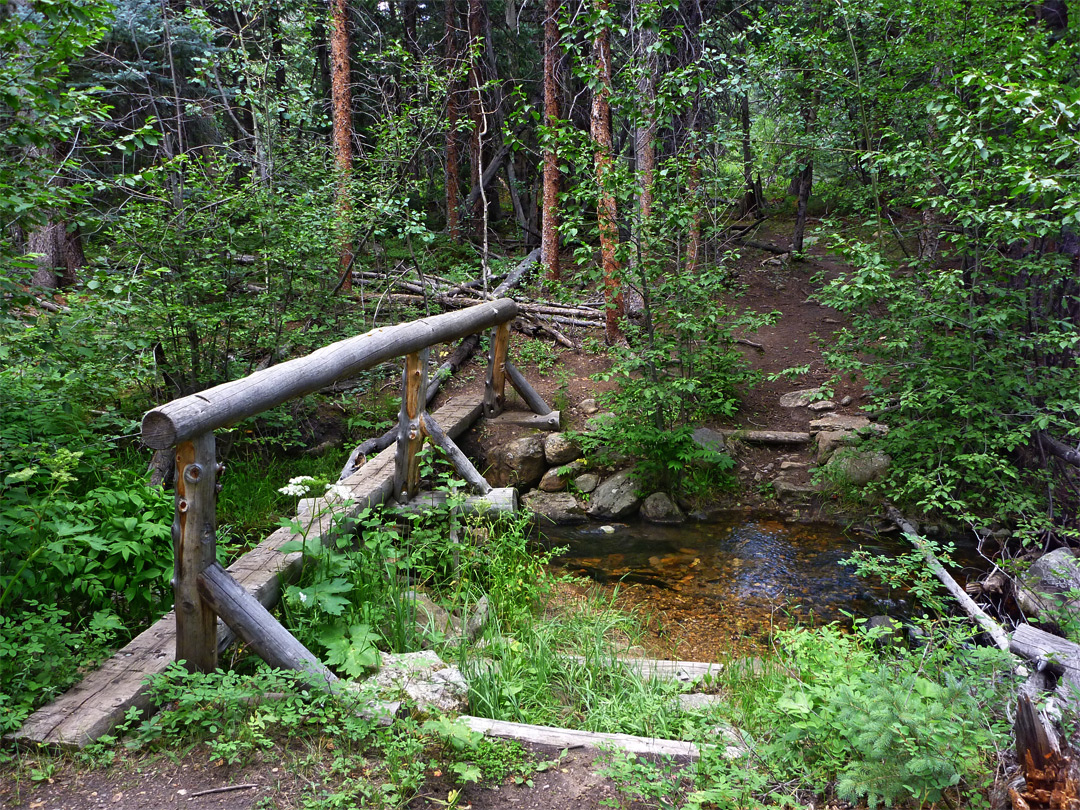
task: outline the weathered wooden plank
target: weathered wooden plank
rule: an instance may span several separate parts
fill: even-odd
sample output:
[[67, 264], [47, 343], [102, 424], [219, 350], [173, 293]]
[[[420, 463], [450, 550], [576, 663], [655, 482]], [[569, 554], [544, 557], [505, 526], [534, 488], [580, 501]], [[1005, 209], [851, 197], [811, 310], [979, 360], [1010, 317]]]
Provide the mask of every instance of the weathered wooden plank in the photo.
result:
[[153, 449], [165, 449], [179, 442], [233, 423], [319, 389], [343, 377], [374, 366], [389, 359], [418, 351], [429, 346], [457, 339], [511, 321], [518, 312], [518, 305], [510, 299], [500, 299], [473, 307], [379, 329], [326, 346], [308, 355], [262, 370], [242, 379], [223, 384], [152, 409], [143, 417], [142, 440]]
[[[513, 486], [502, 488], [491, 488], [486, 494], [469, 496], [455, 509], [455, 514], [480, 515], [510, 514], [517, 511], [519, 507], [517, 491]], [[416, 514], [444, 507], [447, 501], [447, 493], [439, 491], [435, 492], [420, 492], [407, 503], [393, 507], [394, 512], [404, 514]]]
[[217, 668], [217, 620], [213, 611], [203, 601], [197, 587], [197, 578], [204, 569], [216, 561], [216, 446], [214, 433], [206, 433], [178, 445], [176, 455], [176, 479], [174, 520], [172, 529], [174, 545], [174, 603], [176, 610], [176, 660], [185, 662], [186, 669], [193, 672], [209, 672]]
[[511, 362], [507, 361], [505, 365], [506, 375], [514, 388], [521, 396], [535, 414], [541, 415], [550, 414], [553, 410], [533, 388], [522, 374]]
[[699, 759], [699, 749], [694, 743], [686, 741], [668, 740], [623, 734], [599, 733], [494, 720], [466, 715], [458, 717], [471, 729], [487, 735], [562, 748], [617, 748], [633, 754], [674, 756], [694, 760]]
[[560, 429], [561, 412], [553, 411], [543, 414], [519, 411], [504, 411], [495, 416], [488, 419], [493, 424], [512, 425], [542, 430], [556, 431]]
[[[6, 737], [22, 744], [81, 748], [113, 730], [132, 705], [144, 713], [151, 708], [144, 679], [164, 670], [174, 659], [176, 638], [175, 615], [170, 612], [120, 650], [101, 667], [54, 701], [35, 712], [19, 731]], [[301, 565], [301, 553], [282, 554], [279, 550], [284, 543], [302, 539], [302, 534], [282, 527], [269, 535], [262, 543], [229, 566], [228, 572], [264, 606], [271, 607], [280, 597], [282, 584], [296, 579]], [[393, 487], [394, 451], [388, 448], [372, 459], [342, 483], [351, 489], [351, 503], [346, 512], [355, 515], [365, 508], [386, 502]], [[482, 413], [482, 401], [478, 398], [459, 397], [452, 400], [434, 414], [451, 438], [461, 435]], [[218, 627], [218, 650], [224, 649], [236, 636], [220, 621]], [[314, 521], [309, 514], [298, 516], [299, 525], [321, 526], [326, 521]], [[321, 542], [321, 537], [308, 533], [309, 542]]]
[[[695, 682], [707, 677], [717, 677], [723, 668], [723, 664], [715, 663], [636, 658], [617, 658], [617, 662], [643, 677], [667, 680], [675, 680], [686, 683]], [[566, 658], [580, 662], [586, 662], [585, 657], [567, 654]]]

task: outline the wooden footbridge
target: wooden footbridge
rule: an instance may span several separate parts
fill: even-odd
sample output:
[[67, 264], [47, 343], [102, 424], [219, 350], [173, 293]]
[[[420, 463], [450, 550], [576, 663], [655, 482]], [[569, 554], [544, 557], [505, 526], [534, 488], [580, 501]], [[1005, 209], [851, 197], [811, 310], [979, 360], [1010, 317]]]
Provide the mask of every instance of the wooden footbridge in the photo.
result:
[[[503, 298], [462, 310], [378, 329], [319, 349], [308, 355], [149, 410], [142, 421], [143, 442], [155, 449], [176, 448], [175, 516], [172, 528], [175, 556], [174, 609], [65, 694], [33, 714], [12, 738], [21, 743], [80, 748], [114, 729], [133, 706], [142, 713], [151, 709], [146, 680], [179, 659], [191, 670], [215, 670], [219, 656], [238, 636], [272, 665], [300, 670], [316, 683], [328, 684], [337, 679], [269, 613], [287, 582], [296, 578], [302, 565], [301, 552], [281, 553], [281, 548], [291, 541], [328, 542], [343, 517], [350, 517], [393, 496], [404, 503], [418, 493], [419, 479], [417, 455], [426, 437], [442, 448], [459, 474], [476, 493], [498, 501], [495, 493], [453, 441], [482, 414], [493, 418], [504, 408], [506, 379], [547, 425], [558, 425], [558, 417], [507, 359], [510, 323], [519, 312], [516, 302]], [[216, 497], [219, 472], [213, 432], [389, 360], [404, 356], [405, 366], [396, 443], [376, 455], [342, 482], [349, 492], [347, 499], [319, 499], [298, 515], [295, 528], [280, 528], [224, 570], [216, 561]], [[433, 414], [426, 413], [428, 348], [491, 329], [487, 378], [483, 398], [454, 398]], [[517, 500], [512, 492], [501, 494], [513, 505]]]

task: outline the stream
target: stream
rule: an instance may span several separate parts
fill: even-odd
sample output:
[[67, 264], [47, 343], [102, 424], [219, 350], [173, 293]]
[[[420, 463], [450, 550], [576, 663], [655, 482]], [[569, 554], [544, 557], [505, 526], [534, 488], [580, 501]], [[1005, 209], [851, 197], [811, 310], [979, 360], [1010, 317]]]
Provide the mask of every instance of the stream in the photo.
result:
[[[837, 621], [850, 626], [850, 616], [865, 617], [884, 614], [903, 619], [914, 608], [905, 592], [888, 589], [881, 581], [860, 578], [843, 561], [859, 548], [892, 558], [912, 550], [899, 534], [870, 537], [846, 534], [833, 523], [792, 524], [773, 517], [756, 517], [739, 514], [725, 522], [659, 526], [642, 523], [613, 525], [609, 534], [596, 524], [572, 527], [550, 527], [542, 532], [548, 547], [566, 549], [551, 561], [557, 569], [601, 582], [613, 596], [651, 616], [657, 634], [688, 659], [693, 654], [712, 660], [718, 647], [751, 650], [768, 644], [772, 631], [796, 620], [807, 624]], [[953, 572], [961, 584], [985, 570], [985, 561], [978, 555], [974, 543], [956, 545]]]

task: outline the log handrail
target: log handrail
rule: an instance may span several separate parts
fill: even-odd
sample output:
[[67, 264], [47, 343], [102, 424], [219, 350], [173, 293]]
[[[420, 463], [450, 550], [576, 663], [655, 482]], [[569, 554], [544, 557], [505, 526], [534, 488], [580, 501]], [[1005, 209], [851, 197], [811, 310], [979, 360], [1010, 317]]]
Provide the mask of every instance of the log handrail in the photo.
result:
[[[418, 453], [427, 436], [446, 451], [452, 463], [477, 492], [490, 492], [490, 486], [426, 411], [428, 350], [431, 345], [460, 339], [494, 327], [484, 403], [488, 416], [496, 416], [503, 408], [509, 322], [518, 315], [518, 304], [506, 297], [461, 310], [377, 329], [331, 344], [307, 355], [154, 408], [145, 414], [142, 425], [143, 442], [158, 451], [176, 446], [177, 482], [173, 528], [176, 655], [191, 670], [209, 671], [217, 667], [216, 613], [270, 663], [298, 668], [327, 682], [331, 675], [305, 647], [285, 630], [216, 563], [216, 464], [214, 430], [232, 424], [395, 357], [406, 356], [395, 460], [394, 495], [404, 503], [417, 493], [419, 484]], [[510, 378], [531, 407], [558, 420], [558, 416], [514, 369]]]
[[429, 346], [454, 340], [509, 322], [518, 314], [518, 305], [512, 299], [500, 299], [465, 309], [380, 328], [329, 345], [306, 355], [191, 395], [174, 400], [147, 412], [142, 420], [142, 441], [153, 449], [166, 449], [191, 438], [235, 423], [295, 398], [314, 392], [344, 377], [375, 366], [390, 359], [419, 351]]

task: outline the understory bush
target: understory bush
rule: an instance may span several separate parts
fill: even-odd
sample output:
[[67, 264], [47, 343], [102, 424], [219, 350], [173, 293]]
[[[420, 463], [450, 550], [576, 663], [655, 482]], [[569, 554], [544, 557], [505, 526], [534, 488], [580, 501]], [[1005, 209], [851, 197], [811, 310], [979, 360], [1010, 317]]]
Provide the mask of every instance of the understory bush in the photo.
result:
[[906, 804], [921, 806], [952, 796], [976, 797], [989, 786], [998, 756], [1010, 743], [1011, 725], [1004, 711], [1016, 688], [1009, 655], [996, 649], [972, 646], [965, 632], [937, 625], [930, 627], [923, 648], [910, 650], [896, 647], [879, 648], [868, 635], [843, 633], [835, 624], [815, 629], [797, 628], [779, 633], [775, 658], [758, 667], [733, 667], [722, 676], [724, 691], [731, 696], [725, 718], [753, 736], [749, 754], [756, 773], [743, 775], [743, 765], [726, 761], [716, 752], [706, 752], [692, 806], [721, 806], [737, 797], [762, 799], [770, 785], [785, 785], [785, 792], [807, 790], [820, 795], [824, 785], [832, 785], [838, 798], [852, 802], [865, 801], [871, 806]]

